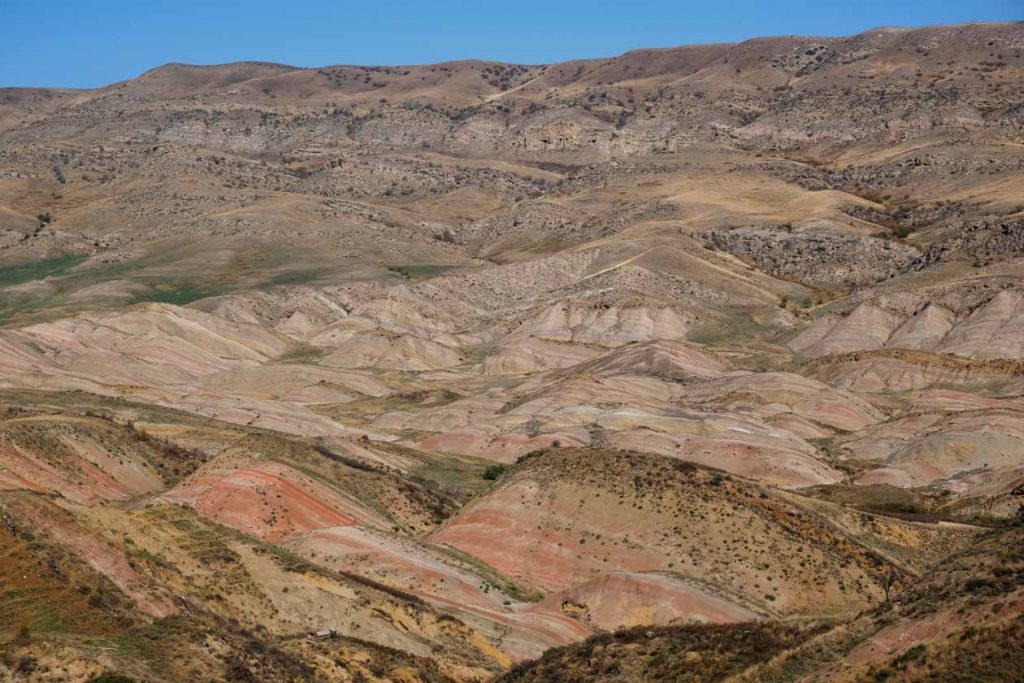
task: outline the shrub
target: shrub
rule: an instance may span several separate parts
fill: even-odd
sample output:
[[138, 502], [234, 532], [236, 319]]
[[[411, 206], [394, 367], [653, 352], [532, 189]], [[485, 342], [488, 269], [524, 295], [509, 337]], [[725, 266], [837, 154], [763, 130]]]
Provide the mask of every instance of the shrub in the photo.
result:
[[38, 662], [36, 658], [31, 656], [24, 656], [19, 659], [15, 668], [15, 671], [20, 674], [29, 674], [35, 671], [38, 667]]
[[487, 466], [482, 473], [482, 477], [484, 480], [493, 481], [498, 479], [507, 469], [505, 465], [499, 464], [493, 464]]
[[135, 679], [128, 676], [117, 673], [107, 671], [91, 678], [88, 683], [135, 683]]

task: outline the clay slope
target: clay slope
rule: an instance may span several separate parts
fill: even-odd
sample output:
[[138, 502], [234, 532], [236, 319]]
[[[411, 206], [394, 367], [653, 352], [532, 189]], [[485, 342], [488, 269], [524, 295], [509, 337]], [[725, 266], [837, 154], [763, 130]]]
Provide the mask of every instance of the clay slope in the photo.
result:
[[[180, 611], [171, 597], [201, 589], [202, 580], [186, 574], [193, 561], [207, 563], [205, 570], [218, 572], [201, 594], [216, 601], [226, 588], [236, 599], [212, 606], [225, 619], [246, 612], [248, 629], [278, 624], [272, 641], [294, 638], [295, 629], [331, 629], [381, 645], [433, 658], [430, 650], [376, 631], [367, 619], [397, 619], [402, 633], [413, 627], [407, 609], [435, 614], [439, 634], [469, 623], [463, 634], [491, 667], [538, 654], [549, 646], [585, 637], [591, 630], [555, 609], [535, 604], [537, 598], [494, 572], [424, 545], [417, 539], [460, 506], [449, 483], [452, 476], [478, 481], [482, 467], [472, 462], [437, 462], [418, 453], [355, 442], [311, 443], [268, 432], [246, 432], [234, 426], [137, 404], [102, 401], [84, 394], [58, 405], [37, 403], [45, 394], [17, 394], [20, 408], [9, 407], [4, 427], [10, 448], [3, 463], [10, 500], [25, 502], [8, 518], [46, 533], [119, 587], [143, 609], [160, 619]], [[358, 593], [344, 586], [367, 587], [399, 601], [401, 614], [352, 610]], [[263, 563], [235, 576], [239, 549], [274, 558], [282, 570]], [[293, 585], [286, 572], [310, 575], [285, 591], [284, 603], [267, 604], [265, 592]], [[73, 438], [82, 449], [84, 464], [53, 445]], [[146, 489], [137, 491], [138, 470], [152, 473]], [[448, 673], [457, 680], [480, 678], [467, 669]], [[309, 599], [322, 611], [329, 600], [340, 601], [328, 614], [311, 610]], [[240, 592], [229, 587], [240, 580], [245, 588]], [[181, 555], [183, 548], [195, 556], [190, 560]], [[140, 560], [150, 575], [139, 573]], [[114, 500], [124, 505], [103, 507]]]
[[[720, 622], [744, 621], [756, 615], [834, 615], [857, 609], [878, 599], [882, 578], [896, 558], [885, 559], [873, 548], [894, 543], [900, 533], [893, 527], [875, 527], [805, 500], [688, 464], [635, 453], [588, 449], [549, 449], [530, 455], [503, 477], [498, 487], [457, 514], [431, 535], [432, 542], [454, 547], [523, 582], [559, 596], [565, 610], [607, 626], [694, 620]], [[938, 528], [908, 528], [919, 550], [946, 532]], [[607, 602], [610, 587], [637, 592], [648, 600]], [[670, 608], [676, 603], [689, 606], [678, 613]]]
[[816, 447], [807, 441], [843, 431], [857, 431], [879, 420], [879, 413], [860, 399], [794, 374], [728, 371], [724, 363], [704, 349], [676, 342], [663, 341], [622, 347], [551, 373], [531, 377], [499, 397], [487, 394], [464, 397], [437, 407], [384, 413], [373, 424], [380, 430], [415, 430], [435, 433], [415, 442], [418, 448], [444, 452], [469, 453], [505, 462], [555, 440], [566, 446], [605, 444], [664, 455], [719, 468], [789, 488], [839, 481], [841, 476], [820, 459]]
[[[430, 672], [444, 680], [479, 679], [499, 665], [488, 652], [472, 647], [447, 662], [430, 649], [444, 641], [458, 650], [477, 636], [454, 619], [447, 620], [421, 603], [308, 565], [168, 505], [133, 511], [61, 507], [37, 496], [5, 494], [1, 503], [6, 526], [2, 534], [11, 559], [26, 574], [4, 582], [5, 631], [15, 636], [7, 647], [14, 671], [24, 674], [39, 670], [76, 679], [114, 672], [158, 680], [198, 677], [229, 679], [243, 674], [276, 681], [296, 677], [335, 677], [403, 666]], [[303, 632], [320, 628], [328, 622], [342, 633], [333, 659], [303, 639]], [[160, 647], [151, 649], [141, 644], [156, 641]]]
[[621, 681], [644, 680], [687, 681], [906, 681], [951, 680], [1004, 681], [1016, 679], [1021, 666], [1017, 642], [1022, 626], [1021, 610], [1020, 526], [990, 532], [896, 596], [895, 600], [840, 626], [768, 622], [707, 626], [639, 627], [596, 636], [573, 646], [555, 649], [536, 661], [520, 664], [498, 681]]
[[945, 353], [985, 359], [1021, 359], [1024, 347], [1022, 328], [1024, 295], [1006, 288], [959, 318], [940, 306], [928, 303], [912, 316], [903, 317], [867, 303], [861, 304], [847, 315], [837, 320], [824, 317], [817, 320], [803, 333], [790, 342], [790, 348], [804, 356], [816, 357], [828, 354], [875, 350], [887, 348]]
[[[803, 681], [954, 680], [967, 676], [980, 681], [1014, 680], [1020, 667], [1019, 649], [1012, 645], [1021, 628], [1021, 588], [1020, 525], [1016, 525], [985, 534], [970, 548], [955, 554], [946, 562], [927, 573], [921, 581], [898, 595], [898, 599], [853, 622], [813, 639], [750, 673], [749, 680], [792, 680], [794, 673]], [[823, 663], [822, 652], [831, 651]]]

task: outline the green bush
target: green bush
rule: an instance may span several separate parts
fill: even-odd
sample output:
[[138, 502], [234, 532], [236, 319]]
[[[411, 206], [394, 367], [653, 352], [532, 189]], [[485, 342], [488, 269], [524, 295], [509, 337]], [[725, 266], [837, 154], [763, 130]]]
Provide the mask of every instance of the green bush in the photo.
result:
[[487, 466], [482, 473], [482, 477], [484, 480], [493, 481], [498, 479], [507, 469], [505, 465], [499, 464], [493, 464]]

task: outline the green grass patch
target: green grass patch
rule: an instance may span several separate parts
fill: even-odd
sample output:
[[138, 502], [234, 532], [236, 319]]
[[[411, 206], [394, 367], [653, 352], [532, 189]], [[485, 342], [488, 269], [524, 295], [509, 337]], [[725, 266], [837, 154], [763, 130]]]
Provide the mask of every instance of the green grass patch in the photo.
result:
[[300, 343], [284, 353], [277, 358], [276, 362], [281, 363], [304, 364], [316, 364], [325, 354], [325, 349], [317, 347], [304, 343]]
[[86, 255], [65, 255], [24, 264], [5, 266], [0, 266], [0, 286], [11, 286], [62, 274], [87, 259]]
[[488, 466], [488, 461], [467, 459], [459, 456], [450, 456], [433, 455], [409, 472], [409, 476], [415, 481], [453, 497], [464, 503], [491, 487], [491, 483], [484, 478], [483, 474]]
[[326, 268], [315, 268], [311, 269], [286, 271], [278, 273], [268, 278], [263, 282], [263, 286], [268, 287], [293, 284], [305, 284], [312, 283], [319, 279], [326, 272]]
[[763, 338], [781, 329], [774, 325], [758, 323], [753, 318], [758, 313], [767, 313], [767, 308], [760, 311], [753, 310], [740, 312], [735, 310], [721, 309], [727, 316], [725, 320], [711, 322], [698, 327], [686, 337], [689, 341], [710, 346], [734, 344], [744, 340]]
[[171, 285], [169, 286], [159, 286], [136, 298], [133, 303], [149, 302], [164, 303], [182, 306], [198, 300], [223, 294], [228, 290], [223, 287], [214, 287], [199, 285]]

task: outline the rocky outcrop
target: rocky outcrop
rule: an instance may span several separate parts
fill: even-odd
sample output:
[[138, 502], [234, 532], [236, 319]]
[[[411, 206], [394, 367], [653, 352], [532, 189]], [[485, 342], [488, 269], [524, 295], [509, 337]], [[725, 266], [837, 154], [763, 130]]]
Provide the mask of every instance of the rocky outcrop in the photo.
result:
[[776, 277], [816, 286], [863, 285], [891, 277], [905, 268], [918, 254], [917, 249], [895, 241], [860, 235], [839, 229], [833, 224], [825, 222], [814, 222], [795, 228], [791, 225], [777, 226], [759, 226], [717, 230], [710, 232], [707, 237], [712, 245], [753, 264]]
[[1024, 216], [1018, 215], [989, 217], [976, 220], [956, 223], [945, 230], [950, 236], [932, 243], [911, 265], [913, 269], [920, 270], [952, 261], [968, 261], [981, 266], [1008, 259], [1024, 257]]

